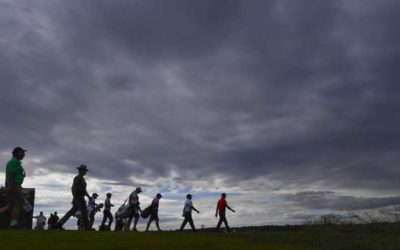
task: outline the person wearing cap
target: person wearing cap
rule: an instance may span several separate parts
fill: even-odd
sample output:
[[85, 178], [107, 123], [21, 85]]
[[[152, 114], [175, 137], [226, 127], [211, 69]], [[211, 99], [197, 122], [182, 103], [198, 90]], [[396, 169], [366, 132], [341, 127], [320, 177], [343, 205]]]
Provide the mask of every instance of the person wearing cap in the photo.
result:
[[139, 215], [139, 210], [141, 213], [140, 203], [138, 194], [142, 192], [142, 191], [141, 187], [136, 187], [136, 189], [130, 194], [129, 199], [129, 205], [128, 209], [127, 209], [124, 217], [126, 218], [127, 217], [128, 218], [127, 227], [129, 230], [132, 221], [134, 217], [134, 224], [132, 230], [133, 231], [137, 231], [137, 229], [136, 227], [140, 216]]
[[88, 213], [89, 219], [89, 228], [92, 229], [95, 219], [95, 213], [98, 211], [99, 205], [95, 203], [96, 198], [97, 200], [98, 195], [97, 193], [93, 193], [91, 197], [88, 201], [87, 204]]
[[152, 222], [153, 221], [155, 221], [158, 231], [162, 231], [161, 230], [159, 226], [159, 219], [158, 214], [159, 200], [163, 197], [159, 192], [153, 200], [151, 204], [151, 212], [149, 220], [147, 224], [146, 231], [146, 233], [149, 229], [150, 225]]
[[72, 208], [61, 218], [59, 222], [55, 224], [55, 228], [62, 229], [62, 227], [67, 220], [79, 210], [81, 214], [82, 228], [85, 230], [89, 229], [88, 225], [88, 213], [85, 200], [85, 196], [91, 198], [88, 193], [86, 189], [86, 182], [83, 176], [89, 171], [86, 165], [83, 164], [77, 167], [79, 174], [74, 178], [73, 183], [71, 190], [73, 197], [72, 204]]
[[108, 218], [109, 222], [107, 228], [110, 229], [113, 221], [113, 217], [111, 213], [111, 207], [115, 206], [111, 203], [111, 201], [110, 200], [112, 196], [112, 194], [111, 193], [107, 193], [106, 196], [107, 197], [104, 204], [103, 216], [102, 225], [101, 223], [101, 228], [103, 228], [104, 230], [106, 221]]
[[188, 221], [193, 231], [196, 232], [196, 231], [192, 217], [192, 210], [196, 211], [197, 213], [201, 213], [193, 206], [192, 199], [192, 195], [188, 193], [186, 197], [187, 199], [184, 204], [183, 214], [182, 215], [184, 218], [184, 220], [180, 228], [180, 231], [183, 231], [184, 228], [187, 223]]
[[222, 193], [220, 198], [217, 204], [215, 216], [216, 217], [219, 215], [220, 218], [216, 228], [216, 232], [217, 231], [219, 230], [222, 223], [223, 221], [228, 232], [231, 232], [231, 230], [228, 225], [228, 223], [226, 219], [226, 208], [227, 208], [233, 212], [235, 212], [235, 210], [228, 206], [226, 199], [226, 193]]
[[18, 220], [21, 210], [21, 208], [25, 201], [22, 191], [22, 184], [25, 178], [25, 172], [22, 166], [21, 161], [24, 159], [26, 150], [20, 147], [15, 147], [12, 152], [12, 159], [7, 162], [5, 173], [6, 171], [6, 176], [5, 183], [6, 191], [7, 205], [0, 209], [0, 214], [7, 211], [11, 211], [11, 216], [10, 227], [14, 228], [18, 227]]

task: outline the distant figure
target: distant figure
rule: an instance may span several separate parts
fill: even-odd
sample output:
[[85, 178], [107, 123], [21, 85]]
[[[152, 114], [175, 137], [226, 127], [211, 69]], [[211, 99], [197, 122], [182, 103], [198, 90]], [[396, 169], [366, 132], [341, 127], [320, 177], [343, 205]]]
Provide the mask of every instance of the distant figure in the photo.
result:
[[22, 206], [25, 202], [24, 196], [22, 192], [22, 184], [24, 180], [25, 176], [25, 172], [22, 166], [21, 161], [24, 159], [26, 150], [20, 147], [15, 147], [12, 152], [12, 159], [8, 161], [6, 166], [5, 177], [5, 185], [6, 189], [5, 190], [7, 201], [7, 206], [0, 208], [0, 214], [4, 212], [11, 211], [11, 215], [10, 228], [17, 228], [22, 225], [18, 225], [18, 220]]
[[56, 210], [54, 213], [54, 217], [53, 215], [54, 219], [54, 224], [58, 222], [59, 220], [58, 214]]
[[48, 229], [48, 230], [52, 230], [55, 222], [54, 221], [54, 215], [55, 214], [51, 213], [47, 221]]
[[88, 228], [92, 229], [95, 219], [95, 215], [99, 207], [99, 205], [94, 201], [97, 199], [98, 195], [97, 193], [93, 193], [91, 197], [89, 199], [87, 203], [88, 214], [89, 218], [89, 223]]
[[236, 212], [232, 208], [228, 206], [226, 199], [226, 194], [224, 193], [222, 193], [220, 198], [217, 204], [215, 217], [217, 217], [219, 213], [219, 216], [220, 218], [216, 228], [216, 232], [217, 231], [219, 230], [222, 223], [223, 221], [228, 232], [231, 232], [231, 230], [228, 225], [228, 223], [226, 219], [226, 208], [227, 208], [233, 212]]
[[86, 187], [86, 182], [84, 176], [88, 171], [87, 165], [81, 165], [77, 168], [79, 173], [74, 179], [73, 184], [71, 189], [73, 197], [72, 203], [72, 207], [63, 217], [57, 224], [56, 222], [56, 228], [61, 229], [65, 222], [73, 215], [79, 210], [81, 213], [82, 226], [86, 231], [88, 228], [88, 214], [85, 199], [84, 197], [86, 196], [90, 199], [91, 198], [87, 192]]
[[122, 231], [123, 227], [123, 223], [124, 217], [126, 213], [126, 211], [129, 205], [126, 204], [128, 197], [124, 202], [118, 209], [115, 213], [115, 226], [114, 231]]
[[184, 228], [187, 223], [188, 221], [193, 231], [196, 232], [196, 231], [192, 217], [192, 210], [196, 211], [197, 213], [201, 213], [193, 206], [192, 199], [192, 195], [188, 193], [186, 197], [187, 199], [184, 204], [183, 214], [182, 215], [184, 218], [184, 220], [180, 228], [180, 231], [183, 231]]
[[163, 197], [159, 192], [153, 200], [151, 204], [150, 212], [150, 216], [149, 220], [147, 224], [146, 231], [147, 232], [149, 228], [152, 221], [154, 220], [156, 224], [158, 231], [162, 231], [161, 230], [159, 226], [159, 219], [158, 214], [159, 200]]
[[34, 217], [37, 221], [35, 229], [40, 230], [44, 230], [44, 228], [46, 224], [46, 217], [44, 216], [42, 210], [38, 216], [34, 216], [33, 219]]
[[[107, 197], [104, 204], [103, 216], [102, 225], [101, 223], [101, 228], [109, 230], [111, 227], [113, 221], [113, 217], [111, 211], [111, 207], [115, 206], [112, 204], [110, 198], [111, 200], [112, 195], [111, 193], [107, 193], [106, 197]], [[105, 224], [108, 218], [108, 220], [109, 220], [107, 228], [106, 228]]]
[[128, 230], [129, 230], [133, 217], [134, 219], [134, 224], [132, 230], [133, 231], [137, 231], [137, 229], [136, 227], [140, 216], [139, 214], [139, 210], [141, 213], [139, 198], [138, 194], [142, 192], [142, 191], [141, 187], [138, 187], [130, 194], [129, 199], [129, 205], [128, 209], [127, 209], [124, 217], [127, 217], [128, 219], [127, 226]]

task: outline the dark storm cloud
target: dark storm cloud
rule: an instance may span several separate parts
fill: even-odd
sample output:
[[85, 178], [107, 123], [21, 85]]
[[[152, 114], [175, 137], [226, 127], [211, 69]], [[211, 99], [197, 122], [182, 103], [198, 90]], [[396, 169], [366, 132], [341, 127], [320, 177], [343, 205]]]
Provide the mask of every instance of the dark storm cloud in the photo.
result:
[[1, 151], [9, 151], [16, 143], [31, 148], [30, 156], [41, 158], [40, 165], [54, 171], [71, 172], [78, 163], [86, 162], [92, 170], [90, 175], [109, 179], [111, 183], [132, 183], [129, 177], [142, 178], [168, 177], [175, 173], [174, 180], [195, 180], [200, 177], [211, 181], [215, 177], [226, 176], [225, 185], [233, 186], [240, 181], [262, 176], [281, 182], [282, 188], [289, 185], [306, 185], [318, 182], [333, 188], [359, 188], [378, 190], [399, 190], [398, 176], [399, 120], [395, 110], [399, 105], [397, 67], [400, 61], [397, 29], [399, 4], [395, 1], [368, 1], [361, 3], [341, 1], [93, 1], [35, 1], [2, 1], [0, 11], [2, 37], [0, 41], [1, 81], [0, 113], [2, 118], [0, 129]]
[[396, 196], [390, 197], [368, 198], [363, 198], [351, 196], [340, 196], [333, 192], [325, 191], [309, 191], [307, 192], [301, 192], [293, 194], [288, 194], [284, 196], [286, 200], [294, 203], [305, 208], [312, 209], [319, 209], [342, 210], [353, 210], [372, 209], [381, 208], [394, 205], [400, 205], [400, 197]]

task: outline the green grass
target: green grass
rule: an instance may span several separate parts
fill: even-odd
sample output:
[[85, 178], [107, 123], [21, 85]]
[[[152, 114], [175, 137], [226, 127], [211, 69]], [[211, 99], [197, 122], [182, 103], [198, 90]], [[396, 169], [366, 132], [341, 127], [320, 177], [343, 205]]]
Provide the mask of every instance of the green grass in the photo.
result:
[[372, 224], [360, 226], [351, 225], [343, 226], [307, 226], [299, 230], [286, 230], [282, 227], [277, 230], [273, 230], [258, 232], [247, 232], [227, 234], [221, 233], [205, 233], [153, 232], [149, 233], [137, 232], [98, 232], [92, 231], [88, 232], [76, 231], [0, 231], [0, 249], [116, 249], [120, 250], [125, 249], [200, 249], [204, 250], [221, 249], [250, 249], [283, 250], [301, 249], [320, 250], [400, 250], [400, 224]]

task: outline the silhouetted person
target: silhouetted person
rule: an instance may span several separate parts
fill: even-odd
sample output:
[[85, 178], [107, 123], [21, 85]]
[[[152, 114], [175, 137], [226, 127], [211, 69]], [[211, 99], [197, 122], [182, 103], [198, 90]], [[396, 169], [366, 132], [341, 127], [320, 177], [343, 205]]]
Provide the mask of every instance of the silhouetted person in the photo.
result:
[[224, 193], [222, 193], [220, 198], [217, 204], [215, 217], [217, 217], [219, 213], [219, 216], [220, 218], [216, 228], [216, 232], [217, 231], [219, 230], [222, 223], [223, 221], [228, 232], [231, 232], [230, 227], [229, 229], [228, 223], [226, 219], [226, 208], [227, 208], [233, 212], [236, 212], [232, 208], [228, 206], [226, 199], [226, 194]]
[[63, 217], [56, 225], [56, 227], [62, 229], [62, 227], [67, 220], [79, 210], [81, 214], [82, 226], [83, 229], [88, 229], [88, 214], [85, 199], [84, 197], [86, 196], [90, 199], [91, 198], [86, 190], [86, 182], [84, 176], [88, 171], [87, 165], [81, 165], [77, 168], [79, 173], [74, 179], [73, 184], [71, 189], [73, 197], [72, 203], [72, 207]]
[[88, 228], [92, 229], [95, 219], [95, 213], [97, 212], [98, 208], [99, 205], [95, 203], [96, 198], [97, 200], [98, 195], [97, 193], [93, 193], [91, 197], [88, 201], [87, 204], [88, 213], [89, 217], [89, 223]]
[[53, 216], [54, 218], [54, 223], [57, 223], [59, 220], [58, 214], [56, 210], [53, 215], [55, 216]]
[[147, 232], [152, 221], [155, 221], [158, 231], [162, 231], [161, 230], [159, 226], [159, 219], [158, 214], [159, 200], [163, 197], [159, 192], [153, 200], [151, 204], [151, 211], [149, 220], [147, 224], [146, 230]]
[[184, 228], [187, 223], [189, 222], [190, 226], [191, 226], [192, 230], [196, 232], [196, 231], [192, 217], [192, 210], [196, 211], [197, 213], [201, 213], [193, 206], [192, 199], [192, 195], [188, 193], [186, 197], [187, 199], [184, 204], [183, 214], [182, 215], [184, 218], [184, 220], [180, 228], [180, 231], [183, 231]]
[[109, 220], [107, 228], [110, 229], [113, 221], [113, 217], [111, 211], [111, 207], [115, 206], [112, 204], [110, 198], [111, 200], [112, 195], [111, 193], [107, 193], [106, 197], [107, 197], [104, 204], [103, 217], [102, 223], [101, 226], [103, 229], [105, 226], [105, 222], [106, 224], [107, 218]]
[[44, 216], [42, 210], [38, 216], [34, 216], [33, 219], [34, 217], [37, 221], [35, 229], [40, 230], [44, 230], [44, 228], [46, 224], [46, 217]]
[[25, 202], [24, 196], [22, 192], [22, 184], [24, 180], [25, 176], [25, 172], [22, 166], [21, 161], [24, 159], [26, 150], [20, 147], [15, 147], [12, 152], [12, 159], [8, 161], [6, 167], [6, 171], [5, 175], [6, 177], [5, 181], [7, 204], [6, 206], [0, 209], [0, 214], [4, 212], [11, 211], [11, 217], [10, 228], [19, 228], [18, 220], [21, 210], [22, 206]]
[[52, 230], [54, 227], [55, 220], [54, 215], [55, 214], [51, 213], [47, 221], [48, 229], [48, 230]]
[[129, 206], [126, 212], [125, 218], [128, 217], [128, 221], [127, 226], [129, 230], [133, 217], [134, 219], [134, 224], [132, 230], [133, 231], [137, 231], [137, 228], [136, 228], [140, 215], [139, 216], [139, 211], [141, 211], [139, 199], [138, 194], [142, 192], [142, 191], [141, 187], [138, 187], [130, 194], [129, 199]]

